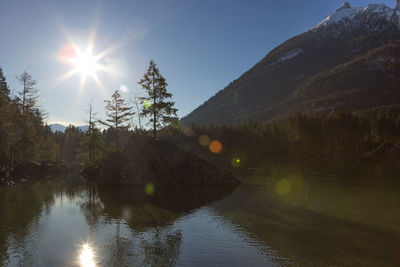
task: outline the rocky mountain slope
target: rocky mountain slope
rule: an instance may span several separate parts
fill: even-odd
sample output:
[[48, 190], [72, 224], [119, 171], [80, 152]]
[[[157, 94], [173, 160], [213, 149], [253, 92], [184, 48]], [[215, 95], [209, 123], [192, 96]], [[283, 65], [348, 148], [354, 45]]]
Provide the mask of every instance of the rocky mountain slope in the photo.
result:
[[268, 121], [281, 118], [298, 111], [309, 112], [327, 112], [338, 109], [363, 112], [367, 110], [398, 107], [400, 99], [400, 0], [393, 9], [382, 4], [373, 4], [363, 7], [352, 7], [347, 1], [333, 13], [308, 31], [290, 39], [274, 49], [252, 68], [197, 108], [182, 120], [185, 124], [236, 124], [249, 120]]

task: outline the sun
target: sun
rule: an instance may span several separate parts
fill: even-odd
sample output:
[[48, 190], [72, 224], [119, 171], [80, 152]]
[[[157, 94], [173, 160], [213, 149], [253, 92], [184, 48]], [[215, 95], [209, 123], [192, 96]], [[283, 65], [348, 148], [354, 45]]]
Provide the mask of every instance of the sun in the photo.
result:
[[103, 52], [94, 56], [92, 52], [93, 50], [93, 45], [91, 42], [85, 50], [80, 49], [77, 45], [73, 44], [65, 46], [61, 52], [63, 60], [68, 64], [72, 65], [72, 69], [66, 74], [64, 78], [68, 78], [78, 73], [81, 77], [80, 88], [83, 88], [87, 79], [90, 78], [95, 81], [98, 86], [101, 87], [101, 84], [98, 77], [98, 71], [108, 71], [107, 67], [104, 64], [100, 64], [100, 61], [104, 56]]
[[110, 68], [102, 61], [104, 61], [105, 53], [93, 54], [93, 45], [91, 42], [86, 49], [82, 49], [75, 44], [71, 44], [63, 46], [60, 50], [59, 57], [63, 62], [72, 67], [69, 71], [60, 78], [60, 82], [61, 82], [77, 74], [81, 76], [80, 87], [78, 88], [82, 89], [85, 85], [87, 79], [89, 78], [97, 84], [99, 88], [103, 88], [98, 76], [100, 71], [110, 72]]
[[84, 77], [88, 76], [92, 76], [96, 75], [96, 71], [99, 70], [100, 66], [99, 67], [98, 60], [92, 54], [90, 50], [87, 50], [83, 52], [79, 50], [78, 50], [76, 54], [76, 57], [71, 59], [73, 65], [74, 65], [76, 72], [80, 73], [80, 75]]
[[117, 46], [112, 46], [98, 53], [94, 53], [95, 49], [94, 34], [92, 34], [86, 46], [78, 46], [75, 42], [71, 42], [60, 47], [58, 55], [59, 60], [70, 68], [69, 71], [64, 74], [57, 79], [57, 83], [61, 83], [75, 75], [79, 75], [80, 79], [79, 92], [85, 87], [86, 81], [90, 80], [95, 82], [98, 89], [104, 89], [100, 79], [105, 73], [114, 74], [115, 72], [114, 68], [110, 64], [110, 54], [115, 50]]

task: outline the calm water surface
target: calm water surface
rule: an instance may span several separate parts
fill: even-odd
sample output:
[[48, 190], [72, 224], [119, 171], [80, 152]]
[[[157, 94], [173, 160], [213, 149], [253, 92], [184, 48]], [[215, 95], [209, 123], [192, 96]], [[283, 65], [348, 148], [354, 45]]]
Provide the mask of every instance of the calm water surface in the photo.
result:
[[400, 266], [400, 183], [391, 181], [346, 180], [319, 174], [307, 176], [296, 174], [280, 174], [243, 178], [244, 183], [236, 188], [200, 188], [188, 190], [161, 190], [155, 187], [153, 196], [146, 195], [144, 188], [131, 191], [109, 188], [88, 188], [77, 176], [71, 175], [64, 179], [51, 179], [29, 184], [19, 184], [13, 187], [0, 187], [0, 266], [141, 266], [145, 265], [168, 266], [378, 266]]

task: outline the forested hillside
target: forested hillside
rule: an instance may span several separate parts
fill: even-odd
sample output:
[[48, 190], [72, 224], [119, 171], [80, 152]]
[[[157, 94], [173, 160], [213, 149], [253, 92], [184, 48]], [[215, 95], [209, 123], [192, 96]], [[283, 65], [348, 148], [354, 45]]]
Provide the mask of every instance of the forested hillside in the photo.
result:
[[[193, 124], [202, 124], [229, 125], [238, 124], [251, 120], [266, 122], [280, 118], [286, 118], [297, 111], [308, 112], [328, 112], [335, 110], [357, 111], [361, 112], [370, 109], [383, 108], [400, 103], [400, 96], [398, 88], [400, 73], [399, 66], [400, 62], [399, 45], [400, 36], [399, 23], [390, 17], [397, 14], [400, 10], [388, 8], [384, 5], [371, 4], [365, 7], [352, 9], [349, 5], [345, 5], [340, 8], [324, 22], [306, 32], [288, 40], [271, 51], [260, 61], [242, 75], [181, 120], [188, 125]], [[356, 13], [350, 17], [344, 16], [354, 11]]]

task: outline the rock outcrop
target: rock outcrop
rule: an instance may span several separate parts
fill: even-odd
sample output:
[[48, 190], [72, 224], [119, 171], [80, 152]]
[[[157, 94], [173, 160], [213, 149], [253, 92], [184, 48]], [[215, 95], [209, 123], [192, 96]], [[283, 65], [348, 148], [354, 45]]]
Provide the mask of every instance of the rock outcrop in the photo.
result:
[[129, 184], [138, 185], [150, 183], [154, 185], [163, 186], [223, 185], [230, 184], [235, 185], [241, 183], [229, 171], [223, 170], [211, 163], [179, 148], [172, 144], [164, 140], [155, 140], [144, 135], [134, 135], [122, 152], [112, 154], [97, 168], [84, 170], [83, 174], [95, 179], [99, 184]]

